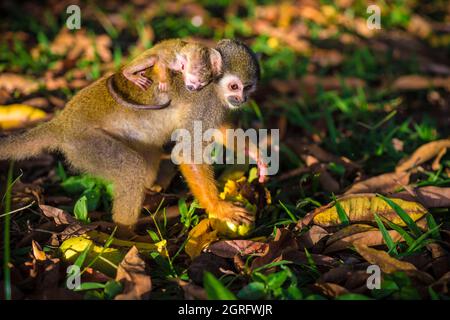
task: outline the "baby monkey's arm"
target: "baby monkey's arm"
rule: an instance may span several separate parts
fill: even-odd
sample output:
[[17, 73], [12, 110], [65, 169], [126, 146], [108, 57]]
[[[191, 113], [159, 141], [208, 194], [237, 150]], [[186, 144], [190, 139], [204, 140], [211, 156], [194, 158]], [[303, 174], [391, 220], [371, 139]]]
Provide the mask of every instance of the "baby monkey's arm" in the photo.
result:
[[144, 54], [140, 56], [135, 59], [129, 64], [125, 66], [122, 72], [125, 77], [130, 81], [139, 87], [143, 90], [145, 90], [152, 84], [151, 80], [144, 76], [145, 70], [155, 65], [158, 60], [158, 57], [154, 55], [148, 55], [144, 53]]

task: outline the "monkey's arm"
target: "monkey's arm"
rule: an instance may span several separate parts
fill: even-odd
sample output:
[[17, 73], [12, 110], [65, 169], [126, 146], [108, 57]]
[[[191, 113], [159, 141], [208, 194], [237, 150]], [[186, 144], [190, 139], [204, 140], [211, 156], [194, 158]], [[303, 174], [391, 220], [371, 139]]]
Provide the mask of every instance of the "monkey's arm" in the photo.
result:
[[204, 164], [181, 164], [180, 169], [188, 184], [194, 196], [199, 202], [201, 206], [205, 208], [210, 218], [215, 219], [229, 221], [238, 224], [246, 223], [247, 224], [251, 223], [255, 218], [242, 207], [236, 206], [229, 202], [220, 199], [218, 190], [215, 183], [213, 169], [210, 165]]
[[157, 56], [153, 55], [148, 56], [144, 54], [142, 57], [139, 57], [132, 61], [127, 65], [123, 68], [122, 72], [125, 77], [143, 90], [145, 90], [151, 85], [152, 81], [144, 76], [145, 70], [155, 65], [158, 60]]
[[[257, 163], [258, 172], [259, 178], [259, 183], [264, 183], [267, 179], [267, 174], [268, 166], [264, 161], [258, 146], [250, 140], [245, 139], [245, 153]], [[227, 130], [232, 128], [229, 124], [223, 124], [219, 129], [222, 135], [215, 141], [226, 147], [230, 147], [234, 152], [239, 152], [241, 151], [236, 149], [236, 141], [227, 141], [229, 140], [227, 136]]]

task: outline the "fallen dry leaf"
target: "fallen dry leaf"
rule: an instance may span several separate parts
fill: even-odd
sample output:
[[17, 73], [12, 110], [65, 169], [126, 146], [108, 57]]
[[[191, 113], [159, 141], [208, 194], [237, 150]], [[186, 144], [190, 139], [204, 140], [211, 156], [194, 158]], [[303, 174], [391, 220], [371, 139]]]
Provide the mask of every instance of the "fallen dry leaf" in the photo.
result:
[[436, 77], [434, 78], [417, 75], [406, 75], [400, 77], [396, 79], [391, 88], [393, 90], [422, 90], [432, 88], [442, 88], [450, 91], [450, 77]]
[[411, 190], [413, 194], [407, 191], [404, 191], [390, 195], [394, 198], [398, 198], [409, 201], [416, 201], [420, 203], [427, 208], [441, 208], [450, 207], [450, 188], [445, 188], [433, 186], [427, 186]]
[[224, 240], [215, 242], [208, 246], [207, 251], [212, 253], [218, 256], [226, 258], [232, 258], [236, 255], [246, 256], [250, 255], [255, 256], [260, 256], [265, 254], [268, 249], [268, 245], [267, 243], [251, 241], [252, 240]]
[[309, 249], [317, 245], [320, 240], [329, 235], [329, 233], [324, 229], [318, 226], [314, 225], [306, 232], [302, 234], [297, 238], [299, 244], [301, 248], [304, 248]]
[[44, 251], [42, 250], [40, 246], [36, 241], [32, 240], [32, 249], [34, 258], [39, 261], [43, 261], [47, 260], [47, 258]]
[[[384, 245], [385, 243], [382, 233], [378, 230], [372, 230], [368, 231], [360, 232], [349, 235], [338, 240], [330, 243], [324, 251], [326, 254], [347, 249], [355, 245], [365, 245], [370, 247], [375, 246]], [[393, 230], [388, 231], [394, 242], [403, 241], [402, 237], [397, 231]]]
[[263, 256], [255, 258], [252, 263], [251, 268], [254, 269], [262, 266], [269, 263], [276, 261], [282, 260], [282, 254], [290, 250], [298, 250], [298, 245], [291, 231], [284, 229], [277, 229], [274, 239], [268, 243], [268, 248]]
[[13, 129], [23, 127], [32, 122], [44, 119], [47, 117], [47, 114], [43, 111], [37, 108], [32, 107], [27, 105], [17, 104], [10, 105], [0, 105], [0, 129]]
[[442, 149], [446, 148], [450, 148], [450, 139], [442, 139], [425, 144], [420, 147], [409, 157], [405, 159], [398, 164], [396, 168], [396, 172], [402, 172], [410, 170], [417, 166], [434, 158], [440, 153]]
[[204, 248], [214, 241], [218, 239], [217, 230], [214, 230], [209, 219], [204, 219], [198, 223], [189, 233], [188, 237], [188, 241], [185, 247], [185, 251], [192, 259], [200, 255], [200, 254]]
[[134, 246], [133, 246], [124, 257], [117, 270], [116, 281], [122, 282], [123, 288], [123, 292], [115, 297], [115, 300], [144, 300], [148, 299], [152, 288], [152, 282], [145, 263], [143, 259], [139, 255], [138, 249]]
[[2, 73], [0, 76], [0, 89], [4, 89], [10, 93], [17, 91], [23, 94], [27, 95], [33, 93], [39, 89], [39, 83], [37, 80], [21, 75], [9, 73]]
[[410, 174], [406, 172], [394, 172], [383, 174], [373, 177], [367, 179], [353, 184], [344, 194], [369, 193], [388, 193], [393, 191], [408, 184], [409, 182]]
[[319, 282], [312, 285], [314, 291], [315, 289], [319, 293], [329, 297], [337, 297], [341, 295], [349, 293], [349, 291], [345, 288], [337, 284], [333, 283], [321, 283]]
[[211, 253], [201, 253], [200, 255], [194, 258], [188, 269], [188, 274], [190, 278], [194, 283], [199, 284], [203, 284], [203, 278], [205, 271], [211, 272], [214, 275], [219, 278], [219, 277], [223, 276], [225, 271], [229, 271], [234, 269], [232, 264], [229, 259], [223, 258], [215, 255]]
[[[401, 226], [406, 226], [403, 221], [389, 205], [381, 198], [373, 194], [357, 194], [353, 195], [347, 195], [337, 199], [347, 215], [350, 222], [374, 222], [374, 214], [377, 214]], [[314, 224], [324, 227], [336, 226], [341, 224], [335, 203], [333, 202], [329, 204], [316, 209], [312, 220]], [[415, 221], [417, 220], [427, 213], [427, 211], [420, 203], [391, 198], [392, 201], [398, 205]]]
[[362, 244], [355, 244], [354, 246], [357, 252], [366, 260], [371, 264], [378, 265], [383, 272], [388, 274], [396, 272], [401, 271], [405, 272], [408, 276], [412, 276], [420, 280], [425, 283], [430, 284], [434, 282], [434, 279], [427, 273], [417, 270], [415, 266], [409, 262], [401, 261], [390, 256], [387, 252], [370, 248], [366, 245]]
[[69, 224], [76, 223], [77, 221], [74, 217], [67, 212], [61, 209], [46, 205], [39, 205], [40, 208], [46, 217], [53, 218], [55, 223], [58, 225], [63, 224]]

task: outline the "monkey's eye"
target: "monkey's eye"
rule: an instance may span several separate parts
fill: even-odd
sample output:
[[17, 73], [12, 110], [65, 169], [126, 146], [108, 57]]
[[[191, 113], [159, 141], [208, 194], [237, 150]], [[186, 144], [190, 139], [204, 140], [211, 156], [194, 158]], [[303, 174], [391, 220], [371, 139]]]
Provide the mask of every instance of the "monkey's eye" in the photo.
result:
[[235, 91], [239, 89], [239, 85], [236, 83], [231, 83], [229, 86], [229, 88], [233, 91]]
[[244, 88], [245, 91], [247, 91], [251, 89], [252, 89], [253, 85], [251, 83], [250, 85], [246, 85]]
[[181, 63], [181, 70], [184, 70], [185, 68], [185, 67], [184, 63]]

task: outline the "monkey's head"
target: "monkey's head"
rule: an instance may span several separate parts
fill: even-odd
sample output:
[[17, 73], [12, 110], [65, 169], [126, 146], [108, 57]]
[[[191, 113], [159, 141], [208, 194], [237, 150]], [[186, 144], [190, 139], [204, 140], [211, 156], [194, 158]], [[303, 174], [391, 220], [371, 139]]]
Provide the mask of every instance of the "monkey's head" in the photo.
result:
[[189, 91], [194, 91], [199, 90], [205, 86], [214, 78], [220, 75], [222, 70], [222, 59], [220, 53], [215, 49], [206, 47], [196, 43], [187, 43], [177, 54], [177, 61], [179, 68], [183, 75], [183, 79], [186, 87]]
[[234, 109], [239, 107], [248, 100], [250, 94], [256, 90], [257, 81], [260, 79], [260, 67], [255, 53], [248, 47], [244, 44], [235, 40], [225, 39], [218, 42], [216, 48], [222, 57], [222, 65], [223, 75], [218, 82], [229, 108]]

